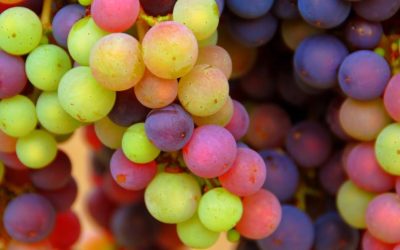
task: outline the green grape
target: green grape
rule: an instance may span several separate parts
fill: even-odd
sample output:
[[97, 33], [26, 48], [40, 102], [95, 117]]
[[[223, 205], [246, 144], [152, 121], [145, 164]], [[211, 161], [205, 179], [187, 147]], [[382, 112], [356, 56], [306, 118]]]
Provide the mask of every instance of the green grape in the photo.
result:
[[2, 49], [10, 54], [17, 55], [23, 55], [28, 53], [38, 46], [41, 40], [42, 36], [42, 24], [38, 16], [34, 12], [27, 8], [23, 7], [14, 7], [8, 9], [1, 13], [0, 18], [0, 46]]
[[203, 64], [197, 65], [186, 75], [181, 78], [178, 85], [178, 97], [183, 107], [191, 114], [197, 116], [209, 116], [214, 114], [220, 110], [226, 102], [229, 95], [229, 86], [227, 78], [221, 70], [213, 66]]
[[398, 139], [400, 136], [400, 123], [394, 123], [387, 126], [379, 133], [375, 143], [375, 151], [376, 157], [379, 163], [383, 170], [390, 174], [395, 175], [400, 175], [400, 156], [399, 152], [400, 146], [400, 142]]
[[227, 232], [227, 238], [229, 242], [235, 243], [239, 241], [241, 237], [240, 233], [237, 230], [233, 229], [232, 229]]
[[204, 226], [199, 219], [196, 212], [193, 217], [181, 223], [177, 223], [177, 232], [180, 240], [187, 246], [193, 248], [199, 248], [201, 249], [208, 248], [215, 244], [219, 237], [220, 232], [214, 232], [204, 227]]
[[73, 118], [64, 110], [60, 104], [58, 97], [57, 92], [42, 92], [37, 101], [36, 106], [36, 111], [38, 119], [41, 125], [46, 129], [51, 132], [55, 134], [69, 134], [75, 131], [81, 124], [79, 121]]
[[1, 161], [0, 163], [0, 184], [2, 183], [4, 178], [5, 172], [5, 167], [3, 163]]
[[77, 22], [73, 25], [68, 36], [67, 45], [68, 43], [68, 49], [70, 54], [74, 60], [83, 66], [89, 66], [89, 59], [91, 50], [95, 43], [103, 37], [107, 35], [108, 33], [97, 26], [94, 21], [91, 17], [85, 17]]
[[64, 75], [60, 82], [58, 90], [58, 96], [60, 104], [65, 111], [74, 118], [82, 122], [93, 122], [101, 119], [109, 113], [113, 107], [116, 97], [116, 93], [101, 86], [94, 78], [89, 67], [83, 66], [71, 69]]
[[28, 98], [21, 95], [17, 95], [10, 98], [3, 99], [0, 103], [0, 129], [5, 133], [10, 136], [15, 137], [20, 137], [28, 135], [32, 131], [34, 130], [37, 124], [37, 120], [35, 106], [32, 101]]
[[78, 0], [79, 4], [81, 4], [83, 6], [89, 6], [92, 2], [94, 0]]
[[337, 195], [337, 206], [339, 213], [344, 220], [346, 222], [353, 227], [357, 228], [362, 229], [366, 228], [366, 224], [365, 217], [366, 210], [369, 203], [375, 196], [375, 194], [365, 191], [361, 189], [355, 185], [350, 181], [346, 181], [340, 188]]
[[46, 131], [42, 130], [34, 130], [28, 135], [24, 137], [19, 138], [17, 142], [16, 151], [19, 160], [25, 165], [30, 168], [37, 169], [45, 167], [55, 159], [57, 152], [57, 143], [55, 139], [51, 134]]
[[218, 27], [219, 19], [219, 12], [217, 3], [213, 0], [178, 0], [175, 5], [173, 11], [173, 20], [181, 23], [188, 27], [194, 34], [198, 40], [203, 40], [211, 36]]
[[26, 65], [25, 67], [27, 76], [29, 80], [33, 85], [39, 89], [46, 91], [52, 91], [57, 90], [59, 82], [62, 77], [71, 67], [71, 62], [69, 57], [67, 53], [61, 48], [55, 45], [50, 44], [46, 45], [42, 45], [33, 50], [29, 55], [26, 60]]
[[215, 30], [213, 34], [209, 37], [203, 40], [199, 40], [198, 43], [199, 47], [201, 48], [212, 45], [217, 45], [218, 41], [218, 30]]
[[136, 163], [143, 163], [141, 164], [147, 163], [153, 160], [160, 154], [160, 150], [149, 140], [146, 134], [145, 129], [144, 123], [136, 123], [128, 128], [124, 134], [122, 140], [122, 149], [126, 157], [130, 160]]
[[116, 149], [121, 147], [122, 139], [123, 135], [127, 129], [128, 128], [124, 127], [118, 125], [113, 122], [112, 122], [107, 116], [102, 119], [98, 121], [94, 124], [95, 132], [100, 141], [106, 146], [112, 149]]
[[203, 196], [200, 200], [198, 211], [199, 217], [204, 226], [210, 230], [217, 232], [227, 231], [234, 227], [240, 219], [242, 215], [243, 211], [243, 206], [240, 197], [237, 196], [231, 193], [224, 188], [214, 188], [203, 195]]
[[150, 182], [145, 191], [145, 203], [148, 210], [153, 217], [162, 222], [167, 223], [181, 223], [191, 218], [195, 213], [198, 206], [198, 202], [201, 196], [201, 192], [200, 187], [194, 177], [186, 173], [160, 173]]

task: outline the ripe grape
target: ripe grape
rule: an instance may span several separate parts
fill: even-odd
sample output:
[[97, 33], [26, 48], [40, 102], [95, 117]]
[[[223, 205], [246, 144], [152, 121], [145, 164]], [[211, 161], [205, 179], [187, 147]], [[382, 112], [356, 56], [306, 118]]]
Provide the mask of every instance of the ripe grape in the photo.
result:
[[14, 96], [18, 94], [25, 88], [27, 81], [27, 77], [25, 72], [25, 68], [24, 61], [21, 57], [11, 55], [1, 50], [0, 51], [0, 99], [8, 98]]
[[353, 8], [354, 10], [357, 15], [371, 21], [383, 21], [390, 18], [391, 17], [399, 10], [400, 6], [400, 1], [398, 0], [390, 0], [385, 2], [385, 4], [382, 4], [382, 2], [378, 0], [364, 0], [353, 4]]
[[123, 127], [116, 124], [107, 117], [105, 117], [100, 120], [96, 122], [95, 122], [94, 126], [96, 134], [100, 141], [106, 146], [113, 149], [116, 149], [121, 147], [123, 134], [124, 134], [127, 129], [126, 127]]
[[353, 18], [348, 21], [346, 25], [345, 33], [347, 42], [352, 46], [361, 49], [372, 49], [376, 47], [379, 43], [383, 33], [383, 28], [381, 23], [368, 21], [361, 18]]
[[223, 127], [223, 126], [227, 125], [232, 118], [234, 110], [234, 105], [232, 100], [228, 95], [228, 97], [225, 103], [220, 110], [215, 113], [215, 114], [208, 116], [193, 116], [193, 119], [196, 125], [200, 126], [210, 124], [218, 125]]
[[251, 19], [260, 17], [265, 14], [270, 10], [272, 6], [274, 1], [272, 0], [253, 0], [244, 2], [239, 0], [227, 0], [226, 3], [228, 7], [232, 12], [241, 17]]
[[78, 240], [81, 233], [81, 226], [77, 215], [73, 210], [70, 210], [57, 214], [55, 222], [55, 226], [52, 232], [49, 237], [49, 241], [50, 241], [53, 247], [62, 248], [67, 248], [72, 247], [74, 243]]
[[227, 125], [224, 127], [233, 135], [236, 140], [240, 140], [247, 132], [249, 127], [249, 115], [247, 111], [243, 105], [239, 102], [235, 100], [231, 100], [233, 101], [233, 113], [231, 118]]
[[199, 51], [198, 58], [196, 64], [198, 65], [203, 64], [207, 64], [215, 67], [220, 69], [225, 75], [227, 79], [229, 79], [232, 72], [232, 61], [228, 52], [223, 48], [217, 45], [210, 45], [200, 48]]
[[147, 14], [154, 16], [161, 16], [166, 15], [173, 12], [173, 8], [177, 0], [140, 0], [141, 7], [142, 7]]

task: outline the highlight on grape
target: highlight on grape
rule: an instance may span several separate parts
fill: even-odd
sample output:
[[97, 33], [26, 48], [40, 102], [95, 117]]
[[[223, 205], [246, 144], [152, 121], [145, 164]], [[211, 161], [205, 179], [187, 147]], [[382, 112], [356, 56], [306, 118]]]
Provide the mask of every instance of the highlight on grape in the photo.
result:
[[[55, 0], [0, 0], [0, 250], [70, 250], [170, 250], [189, 249], [290, 250], [400, 250], [400, 105], [400, 0]], [[75, 139], [79, 135], [88, 149], [87, 164], [77, 165], [73, 156], [60, 144]], [[83, 185], [90, 185], [89, 192], [84, 194], [84, 212], [74, 207]], [[82, 180], [72, 173], [79, 168], [89, 171], [89, 179]], [[89, 218], [97, 230], [95, 235], [84, 226]]]

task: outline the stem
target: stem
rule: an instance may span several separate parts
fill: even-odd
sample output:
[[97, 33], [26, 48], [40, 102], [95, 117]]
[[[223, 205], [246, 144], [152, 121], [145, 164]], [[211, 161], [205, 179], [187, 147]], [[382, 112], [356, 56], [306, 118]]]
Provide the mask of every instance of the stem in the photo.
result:
[[214, 187], [210, 180], [208, 179], [204, 179], [204, 181], [206, 185], [209, 190], [213, 189]]
[[51, 16], [51, 9], [53, 0], [44, 0], [43, 3], [42, 11], [41, 16], [41, 21], [43, 26], [44, 34], [45, 34], [50, 31], [51, 31], [51, 20], [50, 22]]

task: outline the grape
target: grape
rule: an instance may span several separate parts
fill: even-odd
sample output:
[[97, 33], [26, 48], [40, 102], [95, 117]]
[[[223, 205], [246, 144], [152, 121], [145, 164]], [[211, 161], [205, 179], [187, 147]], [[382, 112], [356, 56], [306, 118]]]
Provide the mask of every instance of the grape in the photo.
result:
[[179, 238], [185, 245], [194, 248], [208, 248], [214, 245], [218, 239], [220, 234], [218, 232], [214, 232], [206, 228], [201, 222], [196, 212], [193, 217], [183, 222], [177, 224], [177, 230]]
[[366, 230], [362, 238], [362, 249], [365, 250], [396, 250], [398, 249], [393, 249], [394, 246], [392, 244], [388, 244], [381, 241], [372, 236], [368, 231], [369, 230]]
[[18, 158], [15, 152], [10, 153], [6, 153], [0, 152], [0, 161], [4, 163], [9, 169], [20, 170], [27, 170], [27, 168]]
[[336, 195], [339, 189], [343, 183], [347, 180], [347, 176], [342, 161], [342, 156], [344, 155], [343, 151], [335, 154], [326, 162], [322, 165], [318, 174], [319, 181], [322, 186], [326, 192], [332, 195]]
[[3, 153], [10, 153], [15, 152], [17, 139], [6, 134], [0, 129], [0, 152]]
[[362, 49], [372, 49], [376, 47], [379, 43], [383, 33], [383, 29], [382, 25], [378, 22], [373, 22], [365, 20], [361, 18], [353, 18], [347, 22], [345, 32], [347, 42], [351, 45], [357, 48]]
[[194, 126], [192, 118], [182, 107], [177, 104], [172, 104], [164, 108], [152, 110], [148, 115], [145, 122], [145, 130], [148, 137], [151, 142], [153, 142], [156, 147], [163, 151], [170, 152], [177, 151], [183, 148], [187, 143], [193, 134]]
[[0, 102], [0, 129], [6, 134], [13, 137], [20, 137], [28, 135], [32, 131], [33, 131], [37, 124], [37, 121], [35, 107], [31, 100], [24, 96], [20, 95], [17, 95], [10, 98], [2, 99]]
[[216, 4], [217, 2], [219, 14], [221, 17], [221, 15], [223, 12], [225, 4], [225, 0], [215, 0]]
[[141, 104], [149, 108], [161, 108], [166, 106], [172, 103], [176, 99], [178, 90], [178, 80], [174, 79], [169, 80], [160, 78], [154, 75], [150, 71], [145, 71], [144, 75], [134, 89], [134, 93]]
[[299, 17], [299, 13], [298, 9], [297, 4], [295, 1], [291, 0], [275, 0], [273, 8], [273, 12], [275, 15], [277, 17], [281, 19], [295, 19], [295, 18]]
[[337, 82], [337, 71], [340, 65], [349, 52], [341, 41], [333, 36], [329, 35], [316, 35], [304, 39], [296, 50], [294, 57], [294, 68], [299, 78], [312, 87], [324, 89], [333, 87]]
[[81, 231], [81, 227], [78, 216], [72, 211], [71, 210], [60, 213], [58, 213], [56, 217], [55, 226], [52, 232], [49, 237], [49, 239], [53, 247], [62, 248], [68, 248], [72, 246], [79, 238]]
[[216, 30], [211, 36], [203, 40], [198, 40], [198, 44], [199, 48], [204, 48], [202, 47], [217, 45], [218, 39], [218, 30]]
[[82, 66], [88, 66], [89, 64], [90, 53], [92, 48], [97, 41], [109, 33], [98, 27], [94, 21], [91, 17], [86, 17], [76, 22], [72, 27], [68, 35], [67, 44], [69, 53], [74, 60]]
[[221, 127], [214, 125], [204, 125], [195, 129], [192, 136], [189, 141], [184, 147], [182, 151], [184, 160], [190, 170], [198, 176], [206, 178], [213, 178], [221, 175], [229, 170], [234, 163], [237, 152], [236, 143], [233, 137], [229, 132], [229, 131]]
[[145, 164], [137, 164], [130, 161], [125, 157], [121, 149], [116, 150], [111, 159], [110, 165], [110, 169], [112, 176], [117, 183], [122, 187], [129, 190], [140, 190], [145, 188], [150, 182], [156, 174], [157, 170], [156, 162], [155, 161]]
[[215, 0], [178, 0], [175, 5], [173, 11], [173, 20], [183, 24], [189, 28], [194, 34], [197, 40], [203, 40], [211, 36], [218, 27], [219, 19], [219, 11], [218, 6]]
[[176, 0], [140, 0], [141, 7], [142, 7], [147, 14], [154, 16], [161, 16], [166, 15], [170, 13], [172, 13]]
[[400, 124], [394, 123], [385, 127], [379, 134], [376, 140], [375, 145], [375, 152], [376, 158], [379, 164], [383, 169], [385, 171], [390, 174], [395, 175], [400, 175], [400, 170], [399, 142], [397, 139], [400, 133]]
[[21, 57], [10, 55], [0, 49], [0, 98], [2, 99], [11, 97], [20, 93], [25, 87], [27, 82], [27, 78], [25, 72], [25, 68], [24, 61]]
[[91, 7], [91, 12], [93, 19], [98, 26], [103, 29], [109, 32], [122, 32], [130, 28], [135, 22], [139, 15], [140, 5], [139, 0], [116, 0], [112, 1], [104, 0], [93, 0]]
[[37, 47], [29, 54], [26, 60], [26, 70], [27, 76], [30, 82], [36, 87], [42, 90], [47, 91], [52, 91], [57, 90], [59, 82], [61, 78], [71, 67], [71, 63], [67, 53], [62, 49], [58, 46], [49, 44], [45, 44]]
[[91, 4], [93, 0], [78, 0], [79, 4], [80, 4], [84, 6], [89, 6]]
[[342, 105], [340, 109], [339, 114], [340, 123], [343, 129], [347, 134], [356, 139], [364, 141], [370, 141], [375, 139], [378, 135], [381, 130], [391, 122], [391, 120], [389, 116], [385, 110], [384, 105], [381, 99], [377, 99], [369, 101], [359, 101], [349, 98], [347, 98]]
[[[198, 50], [197, 41], [194, 35], [186, 26], [174, 21], [165, 21], [157, 24], [150, 29], [145, 35], [142, 42], [143, 59], [146, 66], [153, 74], [161, 78], [170, 79], [175, 79], [184, 76], [192, 69], [196, 62], [198, 54]], [[168, 54], [164, 52], [168, 50]]]
[[56, 157], [54, 161], [52, 161], [49, 165], [42, 169], [32, 171], [30, 175], [33, 185], [38, 188], [48, 190], [53, 190], [61, 188], [67, 184], [71, 177], [71, 172], [72, 166], [71, 161], [67, 154], [61, 150], [59, 150]]
[[186, 173], [159, 173], [150, 183], [146, 189], [145, 194], [145, 203], [148, 210], [153, 217], [162, 222], [167, 223], [181, 223], [191, 218], [196, 212], [201, 195], [201, 193], [199, 185], [194, 177]]
[[392, 77], [387, 85], [386, 90], [385, 90], [383, 99], [385, 108], [391, 117], [392, 118], [396, 121], [400, 121], [400, 111], [398, 102], [399, 102], [398, 96], [400, 95], [400, 87], [399, 89], [400, 84], [398, 84], [400, 74], [397, 74]]
[[63, 134], [61, 135], [69, 134], [75, 131], [81, 124], [80, 122], [70, 116], [62, 107], [59, 101], [58, 97], [57, 92], [42, 92], [39, 97], [36, 104], [36, 111], [38, 119], [41, 125], [49, 131], [55, 134]]
[[365, 101], [374, 99], [380, 96], [383, 92], [390, 78], [390, 67], [384, 58], [371, 51], [365, 50], [359, 50], [348, 55], [344, 60], [340, 66], [338, 76], [339, 83], [342, 90], [345, 94], [352, 98]]
[[375, 194], [363, 190], [354, 185], [351, 181], [347, 181], [343, 183], [338, 192], [336, 202], [339, 213], [346, 223], [352, 226], [352, 227], [362, 229], [366, 227], [365, 215], [367, 210], [368, 203], [375, 197]]
[[56, 41], [59, 45], [63, 47], [67, 47], [67, 41], [68, 35], [73, 25], [79, 20], [85, 16], [85, 8], [80, 5], [76, 4], [69, 4], [60, 9], [55, 15], [52, 22], [52, 27], [53, 35]]
[[393, 0], [385, 1], [385, 4], [382, 4], [382, 2], [378, 0], [365, 0], [355, 3], [354, 2], [353, 8], [357, 15], [371, 21], [381, 21], [389, 19], [391, 17], [399, 10], [400, 6], [400, 1], [398, 0]]
[[225, 127], [228, 131], [229, 130], [236, 140], [240, 139], [245, 135], [248, 130], [249, 124], [249, 116], [246, 109], [245, 108], [241, 103], [235, 100], [231, 100], [233, 101], [233, 114], [231, 119]]
[[74, 118], [82, 122], [93, 122], [101, 119], [107, 115], [111, 110], [114, 104], [116, 96], [115, 92], [109, 90], [98, 84], [90, 71], [90, 67], [81, 66], [72, 69], [63, 76], [59, 85], [58, 92], [59, 101], [63, 109]]
[[51, 244], [47, 241], [43, 241], [36, 243], [24, 243], [13, 240], [11, 240], [7, 246], [6, 250], [51, 250], [53, 249]]
[[274, 104], [262, 104], [264, 105], [259, 105], [250, 112], [249, 125], [247, 133], [245, 137], [245, 141], [250, 145], [256, 149], [270, 148], [279, 147], [283, 145], [286, 136], [290, 129], [291, 125], [290, 118], [284, 109]]
[[313, 25], [319, 28], [332, 28], [340, 25], [349, 16], [351, 8], [351, 4], [345, 1], [331, 0], [320, 1], [316, 0], [298, 0], [298, 5], [299, 11], [304, 20]]
[[57, 143], [54, 137], [49, 133], [43, 130], [35, 130], [26, 136], [19, 138], [17, 142], [16, 148], [16, 152], [19, 159], [23, 164], [30, 168], [36, 169], [45, 167], [55, 159], [57, 154]]
[[103, 37], [95, 43], [90, 53], [90, 67], [95, 78], [101, 85], [108, 89], [116, 91], [120, 91], [128, 89], [137, 84], [144, 74], [145, 66], [143, 61], [139, 42], [133, 37], [127, 34], [121, 33], [114, 33]]
[[347, 164], [346, 171], [350, 179], [358, 186], [367, 191], [379, 193], [385, 192], [391, 190], [394, 186], [395, 182], [395, 178], [384, 171], [379, 165], [377, 161], [375, 156], [374, 145], [373, 143], [360, 143], [351, 150], [347, 159]]
[[335, 136], [345, 141], [349, 141], [350, 137], [346, 134], [341, 125], [340, 122], [339, 113], [340, 115], [340, 109], [344, 101], [344, 98], [340, 97], [338, 97], [331, 100], [328, 107], [327, 106], [327, 111], [325, 116], [325, 120], [327, 124], [328, 124], [331, 131]]
[[265, 14], [270, 10], [272, 6], [274, 1], [272, 0], [253, 0], [244, 2], [239, 0], [227, 0], [226, 3], [229, 9], [234, 13], [239, 16], [243, 18], [247, 18], [251, 19], [260, 17]]
[[158, 249], [152, 246], [154, 244], [154, 239], [157, 235], [159, 231], [158, 224], [151, 216], [146, 209], [145, 205], [141, 204], [136, 204], [124, 206], [120, 207], [115, 213], [112, 218], [112, 231], [115, 236], [116, 242], [127, 249]]
[[229, 84], [223, 72], [214, 66], [203, 64], [201, 65], [196, 65], [191, 72], [184, 76], [179, 80], [178, 91], [178, 98], [184, 108], [193, 115], [200, 116], [210, 116], [220, 110], [225, 103], [229, 95]]
[[282, 23], [281, 28], [281, 32], [283, 41], [287, 47], [288, 47], [292, 50], [295, 51], [296, 49], [300, 44], [303, 40], [314, 35], [317, 35], [322, 33], [322, 31], [304, 21], [303, 19], [297, 20], [299, 19], [295, 19], [293, 20], [284, 20]]
[[102, 189], [96, 188], [91, 191], [88, 195], [88, 197], [86, 200], [86, 206], [89, 214], [94, 221], [100, 226], [106, 229], [110, 228], [111, 224], [112, 217], [117, 207], [116, 204], [109, 200]]
[[382, 241], [386, 243], [398, 243], [400, 240], [400, 225], [399, 221], [395, 219], [400, 211], [400, 199], [397, 194], [393, 193], [384, 193], [375, 197], [368, 205], [366, 213], [366, 222], [369, 233], [373, 236]]
[[267, 174], [267, 170], [264, 162], [260, 155], [255, 151], [251, 149], [243, 148], [238, 148], [235, 160], [233, 164], [226, 173], [219, 176], [219, 180], [222, 186], [230, 192], [236, 195], [241, 196], [247, 196], [255, 194], [256, 192], [260, 190], [266, 179]]
[[314, 238], [314, 232], [312, 223], [308, 215], [297, 208], [293, 206], [289, 205], [283, 205], [282, 208], [282, 218], [277, 229], [268, 237], [257, 241], [259, 247], [263, 250], [288, 250], [292, 249], [303, 250], [307, 250], [311, 249]]
[[125, 127], [120, 126], [112, 122], [108, 117], [105, 117], [98, 121], [94, 124], [95, 127], [95, 131], [97, 136], [104, 145], [110, 148], [115, 149], [120, 148], [121, 146], [123, 134], [124, 134], [127, 128]]
[[61, 212], [70, 209], [75, 200], [77, 196], [78, 190], [77, 184], [73, 177], [70, 177], [70, 178], [67, 184], [62, 187], [58, 189], [52, 190], [39, 190], [38, 193], [48, 199], [53, 206], [57, 212]]
[[282, 211], [281, 206], [278, 200], [275, 195], [265, 189], [261, 189], [253, 194], [249, 196], [244, 197], [242, 201], [243, 203], [243, 215], [238, 223], [235, 228], [240, 234], [247, 238], [254, 239], [261, 239], [270, 236], [278, 227], [281, 221]]
[[316, 221], [314, 226], [315, 230], [315, 236], [314, 245], [316, 250], [354, 250], [358, 249], [359, 238], [359, 234], [357, 230], [351, 227], [344, 223], [344, 222], [336, 212], [329, 212], [320, 216]]
[[134, 190], [129, 190], [122, 187], [114, 180], [111, 174], [108, 173], [103, 177], [102, 188], [104, 191], [106, 196], [113, 202], [121, 205], [133, 203], [137, 202], [143, 198], [143, 192]]
[[136, 123], [128, 128], [124, 134], [122, 140], [122, 149], [126, 157], [130, 160], [136, 163], [146, 163], [150, 162], [156, 158], [160, 154], [160, 150], [151, 142], [146, 134], [145, 127], [145, 123]]
[[289, 200], [294, 194], [298, 186], [299, 182], [299, 172], [295, 164], [291, 158], [283, 152], [275, 150], [261, 150], [259, 153], [265, 163], [267, 171], [268, 177], [264, 183], [263, 187], [273, 193], [281, 202]]
[[233, 17], [230, 21], [230, 31], [233, 37], [239, 41], [239, 42], [248, 47], [259, 47], [266, 44], [272, 39], [276, 32], [278, 27], [278, 21], [272, 14], [267, 14], [260, 17], [252, 19], [245, 19], [237, 18]]
[[286, 148], [289, 154], [300, 166], [308, 168], [317, 167], [323, 163], [329, 156], [331, 152], [332, 147], [332, 143], [330, 135], [325, 127], [313, 121], [304, 121], [292, 127], [286, 139]]
[[54, 227], [55, 221], [55, 212], [49, 201], [37, 194], [24, 194], [15, 198], [9, 203], [5, 209], [3, 217], [3, 224], [8, 234], [15, 240], [27, 243], [32, 243], [41, 241], [48, 237]]
[[122, 91], [117, 92], [116, 97], [115, 103], [113, 107], [108, 116], [113, 122], [121, 126], [129, 126], [135, 123], [144, 121], [147, 114], [150, 110], [141, 104], [137, 99], [131, 88], [130, 90]]
[[196, 64], [198, 65], [203, 64], [207, 64], [215, 67], [221, 70], [225, 75], [228, 80], [232, 72], [232, 61], [228, 52], [223, 48], [219, 46], [215, 45], [211, 45], [200, 48], [199, 51], [198, 58]]
[[22, 7], [13, 7], [2, 12], [0, 18], [0, 47], [5, 51], [10, 54], [17, 55], [22, 55], [27, 54], [40, 44], [39, 43], [42, 37], [42, 25], [40, 20], [36, 14], [28, 8]]
[[205, 193], [201, 198], [199, 204], [198, 211], [198, 215], [201, 222], [206, 228], [212, 231], [217, 232], [221, 232], [226, 231], [234, 227], [239, 221], [242, 216], [243, 212], [243, 207], [242, 202], [239, 197], [231, 193], [223, 188], [214, 188]]
[[232, 118], [234, 110], [234, 107], [232, 99], [228, 96], [228, 98], [222, 108], [214, 114], [210, 116], [202, 116], [204, 117], [198, 116], [193, 116], [193, 119], [196, 125], [200, 126], [210, 124], [218, 125], [223, 127], [223, 126], [227, 125]]

